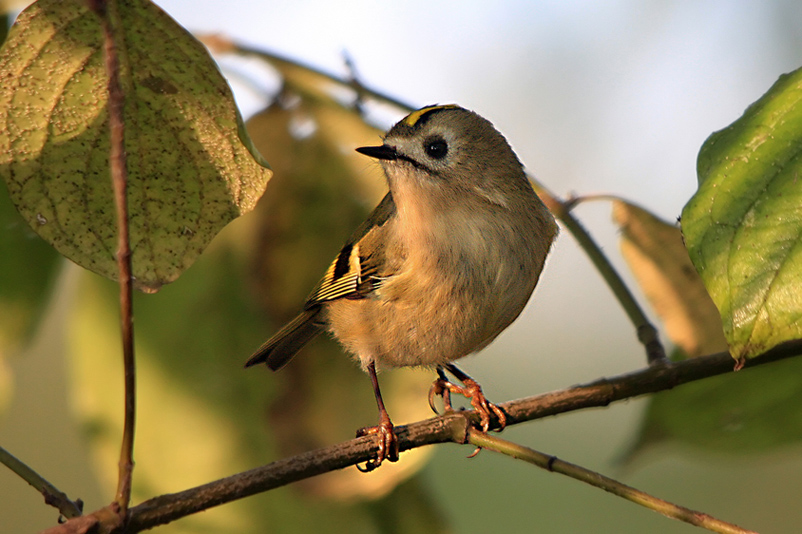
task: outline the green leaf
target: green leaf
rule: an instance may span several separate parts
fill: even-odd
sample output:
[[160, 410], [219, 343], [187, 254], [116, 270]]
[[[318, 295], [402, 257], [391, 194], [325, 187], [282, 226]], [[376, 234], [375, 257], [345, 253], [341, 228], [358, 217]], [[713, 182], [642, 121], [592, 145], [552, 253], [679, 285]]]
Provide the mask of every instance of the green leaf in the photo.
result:
[[[159, 8], [145, 0], [109, 2], [121, 68], [120, 77], [125, 97], [125, 144], [129, 174], [128, 195], [133, 268], [137, 287], [150, 292], [175, 279], [190, 266], [219, 230], [231, 220], [253, 208], [271, 173], [248, 139], [228, 87], [205, 48]], [[0, 54], [0, 174], [7, 182], [11, 198], [29, 225], [57, 250], [80, 265], [112, 279], [116, 278], [115, 250], [117, 233], [109, 172], [109, 134], [103, 44], [100, 20], [83, 0], [40, 0], [21, 13]]]
[[33, 233], [14, 208], [4, 187], [0, 186], [0, 358], [18, 349], [29, 337], [38, 321], [48, 297], [55, 273], [60, 263], [60, 257], [53, 249]]
[[766, 452], [802, 442], [802, 383], [799, 379], [802, 368], [802, 358], [794, 358], [687, 384], [681, 387], [654, 395], [650, 400], [636, 445], [627, 456], [631, 457], [649, 446], [664, 443], [689, 446], [699, 450], [737, 454]]
[[800, 338], [802, 334], [802, 307], [798, 292], [802, 284], [802, 181], [798, 178], [802, 167], [799, 157], [802, 148], [802, 69], [780, 78], [768, 92], [729, 127], [710, 136], [702, 148], [698, 160], [699, 189], [682, 211], [682, 229], [690, 256], [721, 314], [725, 334], [733, 357], [739, 360], [757, 355], [784, 341]]

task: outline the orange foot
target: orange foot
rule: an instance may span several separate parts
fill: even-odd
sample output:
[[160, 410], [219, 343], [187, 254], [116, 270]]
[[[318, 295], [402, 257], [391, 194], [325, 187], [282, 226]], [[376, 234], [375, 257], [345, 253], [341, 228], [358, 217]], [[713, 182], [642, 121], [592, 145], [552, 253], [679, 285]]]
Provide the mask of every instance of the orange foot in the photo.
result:
[[363, 428], [357, 431], [357, 437], [375, 434], [378, 438], [377, 458], [368, 461], [364, 467], [356, 466], [360, 471], [365, 472], [373, 471], [381, 465], [385, 459], [392, 462], [398, 461], [399, 457], [399, 451], [397, 438], [395, 434], [393, 425], [389, 417], [381, 417], [379, 425], [374, 427], [369, 427]]
[[438, 369], [439, 378], [435, 380], [429, 393], [429, 404], [436, 413], [433, 400], [435, 396], [441, 396], [447, 412], [453, 411], [450, 397], [451, 393], [457, 393], [470, 399], [472, 407], [479, 414], [482, 431], [489, 432], [492, 414], [497, 418], [499, 432], [506, 427], [506, 416], [500, 408], [487, 400], [480, 386], [476, 381], [454, 367], [450, 366], [449, 371], [458, 371], [455, 375], [462, 382], [462, 386], [453, 383], [448, 380], [442, 370]]

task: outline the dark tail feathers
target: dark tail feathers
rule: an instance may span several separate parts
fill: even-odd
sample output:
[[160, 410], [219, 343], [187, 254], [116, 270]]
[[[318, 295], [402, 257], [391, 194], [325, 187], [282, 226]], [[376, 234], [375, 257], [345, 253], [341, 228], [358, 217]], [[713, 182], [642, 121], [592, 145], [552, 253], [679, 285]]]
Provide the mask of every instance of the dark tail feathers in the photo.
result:
[[291, 360], [300, 349], [322, 331], [322, 324], [315, 321], [321, 309], [317, 307], [303, 312], [287, 324], [268, 340], [253, 354], [245, 364], [245, 368], [264, 362], [271, 370], [278, 370]]

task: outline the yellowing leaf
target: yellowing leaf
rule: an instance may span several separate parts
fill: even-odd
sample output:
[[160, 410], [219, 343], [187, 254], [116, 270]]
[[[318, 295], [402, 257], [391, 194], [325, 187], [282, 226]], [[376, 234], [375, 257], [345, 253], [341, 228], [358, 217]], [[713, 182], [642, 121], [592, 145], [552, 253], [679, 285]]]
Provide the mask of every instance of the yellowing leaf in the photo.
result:
[[613, 205], [613, 219], [622, 229], [621, 251], [649, 302], [665, 325], [669, 338], [690, 357], [719, 352], [727, 349], [719, 313], [692, 264], [685, 248], [678, 228], [655, 217], [644, 209], [621, 200], [614, 200]]
[[9, 13], [23, 8], [30, 4], [32, 0], [0, 0], [0, 13]]
[[[153, 291], [178, 277], [192, 263], [221, 228], [231, 220], [253, 208], [271, 174], [247, 138], [229, 89], [204, 47], [160, 9], [146, 0], [109, 2], [121, 67], [120, 78], [125, 97], [125, 144], [129, 174], [128, 194], [133, 271], [138, 288]], [[39, 0], [19, 16], [0, 54], [0, 175], [5, 179], [14, 204], [32, 228], [64, 255], [83, 266], [110, 278], [118, 276], [115, 261], [117, 228], [109, 172], [109, 134], [103, 44], [100, 20], [84, 0]]]

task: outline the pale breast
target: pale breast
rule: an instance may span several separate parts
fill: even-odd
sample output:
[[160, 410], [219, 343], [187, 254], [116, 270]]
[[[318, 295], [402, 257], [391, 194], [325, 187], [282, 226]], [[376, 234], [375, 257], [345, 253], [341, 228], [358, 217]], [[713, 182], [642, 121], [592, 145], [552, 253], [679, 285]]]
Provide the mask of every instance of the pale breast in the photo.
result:
[[[434, 234], [446, 237], [442, 243], [417, 243], [406, 250], [404, 260], [395, 274], [387, 279], [379, 290], [369, 298], [354, 300], [343, 299], [325, 304], [330, 330], [348, 350], [357, 356], [364, 366], [374, 360], [379, 367], [410, 366], [431, 366], [455, 360], [482, 348], [490, 342], [518, 316], [532, 292], [541, 268], [535, 251], [524, 253], [527, 241], [505, 228], [480, 224], [474, 220], [463, 227], [457, 239], [451, 232]], [[453, 216], [449, 218], [450, 225], [456, 221]]]

